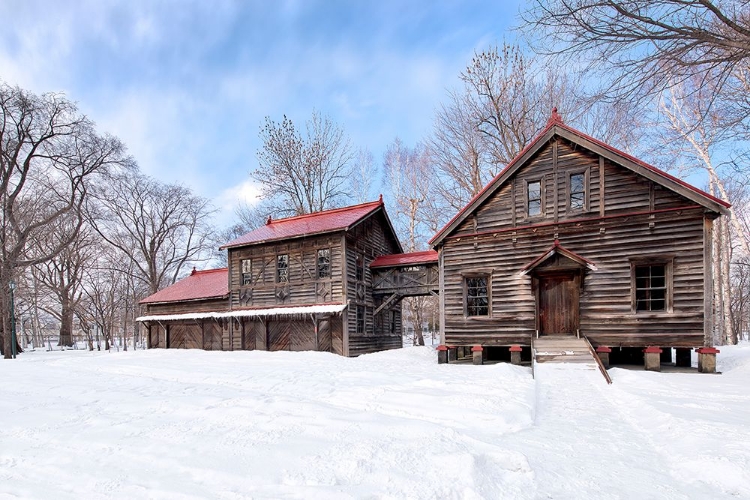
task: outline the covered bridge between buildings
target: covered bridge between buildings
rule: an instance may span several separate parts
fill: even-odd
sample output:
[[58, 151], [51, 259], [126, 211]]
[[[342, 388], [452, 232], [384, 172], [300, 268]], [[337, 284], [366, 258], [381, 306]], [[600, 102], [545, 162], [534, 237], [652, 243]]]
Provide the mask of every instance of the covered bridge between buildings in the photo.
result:
[[413, 253], [385, 255], [376, 258], [370, 265], [373, 277], [372, 282], [372, 292], [377, 304], [374, 315], [386, 308], [396, 304], [405, 297], [424, 296], [437, 296], [439, 292], [439, 276], [438, 253], [433, 250]]

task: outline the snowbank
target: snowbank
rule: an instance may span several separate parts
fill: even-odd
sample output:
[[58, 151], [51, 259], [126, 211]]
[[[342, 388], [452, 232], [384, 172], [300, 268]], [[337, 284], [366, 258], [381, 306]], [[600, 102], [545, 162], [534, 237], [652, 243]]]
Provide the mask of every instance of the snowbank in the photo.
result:
[[431, 348], [409, 348], [350, 359], [316, 352], [219, 352], [160, 350], [112, 353], [77, 351], [23, 353], [18, 360], [0, 362], [0, 429], [0, 496], [31, 498], [535, 498], [695, 498], [750, 497], [750, 387], [750, 345], [723, 349], [718, 359], [723, 375], [653, 373], [620, 369], [610, 370], [615, 384], [607, 386], [597, 371], [542, 368], [532, 380], [529, 369], [503, 364], [476, 367], [469, 365], [439, 365]]

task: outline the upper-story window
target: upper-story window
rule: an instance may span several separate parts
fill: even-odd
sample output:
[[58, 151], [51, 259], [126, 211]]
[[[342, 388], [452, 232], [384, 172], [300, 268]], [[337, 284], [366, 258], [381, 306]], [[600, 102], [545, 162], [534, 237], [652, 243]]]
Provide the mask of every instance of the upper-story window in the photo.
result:
[[527, 215], [530, 217], [538, 216], [542, 214], [542, 187], [541, 180], [527, 182]]
[[585, 210], [586, 206], [586, 174], [582, 172], [580, 173], [574, 173], [569, 176], [569, 209], [572, 211], [578, 211]]
[[276, 276], [276, 283], [285, 283], [289, 281], [288, 268], [289, 261], [288, 254], [277, 255]]
[[327, 249], [319, 249], [317, 252], [317, 278], [329, 278], [331, 275], [330, 249], [326, 248]]
[[241, 259], [241, 265], [242, 285], [244, 286], [252, 284], [252, 263], [251, 259]]

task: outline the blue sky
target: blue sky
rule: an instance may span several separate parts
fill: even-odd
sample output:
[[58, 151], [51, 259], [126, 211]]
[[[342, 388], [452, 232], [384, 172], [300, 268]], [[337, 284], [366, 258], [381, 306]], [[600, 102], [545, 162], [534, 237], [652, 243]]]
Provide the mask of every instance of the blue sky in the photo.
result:
[[409, 146], [430, 133], [435, 112], [474, 53], [502, 40], [515, 38], [510, 29], [515, 23], [521, 0], [493, 2], [471, 1], [430, 2], [426, 1], [185, 1], [107, 0], [52, 2], [5, 0], [0, 3], [0, 18], [6, 20], [0, 33], [0, 79], [36, 92], [62, 91], [98, 124], [99, 129], [121, 137], [145, 173], [167, 182], [181, 183], [212, 200], [223, 212], [219, 223], [228, 225], [235, 203], [255, 192], [248, 173], [257, 166], [258, 132], [265, 116], [278, 120], [285, 114], [301, 125], [315, 109], [332, 117], [350, 135], [353, 146], [369, 148], [378, 164], [386, 147], [397, 135]]

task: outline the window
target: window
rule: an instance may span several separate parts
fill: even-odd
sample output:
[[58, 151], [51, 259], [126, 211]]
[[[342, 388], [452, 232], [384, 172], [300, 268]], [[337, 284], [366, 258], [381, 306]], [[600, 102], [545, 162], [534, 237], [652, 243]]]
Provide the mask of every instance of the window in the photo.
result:
[[355, 276], [357, 281], [364, 281], [364, 264], [363, 259], [359, 254], [356, 258], [356, 261], [355, 265], [356, 267], [355, 272]]
[[396, 332], [396, 315], [397, 315], [396, 311], [391, 310], [393, 311], [390, 311], [390, 334], [395, 334]]
[[243, 286], [252, 284], [252, 263], [251, 259], [242, 259], [241, 264], [242, 284]]
[[529, 217], [538, 216], [542, 214], [542, 191], [541, 180], [531, 181], [527, 183], [527, 213]]
[[356, 334], [364, 334], [365, 330], [365, 307], [360, 305], [356, 306]]
[[467, 316], [489, 316], [489, 310], [488, 280], [487, 276], [481, 276], [479, 277], [468, 277], [465, 279], [466, 313]]
[[317, 278], [328, 278], [331, 276], [330, 257], [330, 249], [319, 249], [317, 252]]
[[667, 285], [667, 266], [664, 264], [654, 264], [650, 265], [634, 265], [635, 297], [635, 311], [664, 311], [668, 310], [667, 297], [668, 290]]
[[277, 283], [285, 283], [289, 281], [288, 268], [288, 254], [277, 255], [276, 278]]
[[585, 173], [576, 173], [569, 176], [569, 209], [572, 211], [581, 210], [585, 210], [586, 202], [586, 177]]

